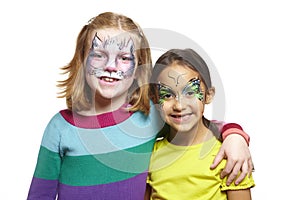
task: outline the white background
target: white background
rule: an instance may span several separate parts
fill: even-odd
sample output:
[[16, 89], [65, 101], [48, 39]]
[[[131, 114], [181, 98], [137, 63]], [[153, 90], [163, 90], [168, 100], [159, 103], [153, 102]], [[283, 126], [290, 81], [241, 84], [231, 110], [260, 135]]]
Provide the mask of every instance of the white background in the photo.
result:
[[1, 133], [0, 147], [1, 154], [0, 177], [1, 199], [26, 199], [27, 194], [36, 162], [39, 147], [43, 131], [50, 118], [58, 111], [65, 108], [65, 99], [57, 99], [56, 81], [62, 79], [59, 68], [68, 63], [73, 55], [77, 35], [84, 24], [92, 17], [104, 11], [112, 11], [124, 14], [136, 21], [144, 28], [162, 28], [178, 32], [195, 41], [203, 48], [213, 61], [221, 77], [226, 96], [226, 122], [238, 122], [251, 136], [251, 150], [256, 170], [254, 174], [256, 185], [252, 190], [253, 199], [285, 199], [289, 197], [297, 200], [298, 193], [299, 169], [295, 162], [299, 160], [299, 131], [297, 126], [299, 117], [299, 86], [300, 48], [299, 7], [296, 0], [261, 0], [243, 1], [239, 0], [171, 1], [149, 1], [113, 0], [109, 1], [91, 0], [81, 1], [67, 0], [35, 1], [31, 0], [21, 1], [10, 0], [0, 2], [0, 15], [1, 85]]

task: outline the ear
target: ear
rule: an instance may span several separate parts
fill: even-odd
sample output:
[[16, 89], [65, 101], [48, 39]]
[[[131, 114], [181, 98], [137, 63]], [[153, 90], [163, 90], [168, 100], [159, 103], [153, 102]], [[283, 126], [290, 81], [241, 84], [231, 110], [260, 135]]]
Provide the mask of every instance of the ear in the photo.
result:
[[215, 89], [216, 88], [212, 87], [208, 89], [206, 93], [205, 104], [208, 104], [212, 102], [215, 94]]

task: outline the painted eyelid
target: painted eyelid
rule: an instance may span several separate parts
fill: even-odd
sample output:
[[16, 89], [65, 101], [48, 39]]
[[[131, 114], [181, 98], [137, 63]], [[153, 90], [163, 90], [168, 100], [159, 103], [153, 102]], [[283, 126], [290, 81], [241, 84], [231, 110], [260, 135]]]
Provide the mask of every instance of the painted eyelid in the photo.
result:
[[182, 91], [182, 94], [188, 96], [194, 96], [200, 93], [201, 93], [200, 84], [200, 80], [198, 79], [192, 79], [192, 81], [191, 79]]
[[173, 95], [175, 94], [171, 91], [167, 89], [160, 89], [159, 92], [159, 94], [164, 95], [169, 94]]
[[106, 53], [102, 52], [92, 52], [91, 51], [90, 56], [100, 58], [107, 58], [107, 57]]
[[172, 90], [164, 86], [160, 86], [159, 90], [159, 94], [160, 98], [165, 98], [167, 94], [168, 95], [171, 95], [172, 97], [176, 96]]
[[[188, 85], [186, 85], [182, 91], [182, 93], [191, 92], [189, 91], [196, 92], [196, 90], [199, 91], [200, 85], [191, 83], [188, 83]], [[198, 88], [193, 88], [196, 87]]]

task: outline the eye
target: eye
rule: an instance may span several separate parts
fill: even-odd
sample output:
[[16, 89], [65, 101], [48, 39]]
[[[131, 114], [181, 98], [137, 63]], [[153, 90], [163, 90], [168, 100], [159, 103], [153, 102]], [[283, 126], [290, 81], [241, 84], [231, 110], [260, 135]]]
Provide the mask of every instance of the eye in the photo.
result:
[[161, 96], [163, 99], [170, 99], [174, 97], [175, 96], [169, 93], [166, 94]]
[[199, 93], [200, 89], [199, 85], [189, 84], [183, 89], [182, 94], [187, 97], [194, 97], [195, 95], [195, 94]]
[[121, 54], [120, 56], [119, 54], [117, 58], [118, 62], [125, 64], [129, 64], [133, 62], [134, 60], [134, 59], [133, 55], [129, 54]]
[[89, 56], [92, 58], [100, 60], [106, 60], [107, 58], [106, 54], [102, 52], [91, 52]]
[[171, 89], [167, 87], [162, 85], [158, 85], [158, 95], [160, 100], [164, 100], [165, 101], [175, 98], [176, 95], [174, 93]]
[[132, 61], [134, 59], [132, 57], [126, 56], [122, 56], [121, 59], [123, 61]]
[[186, 91], [184, 94], [185, 96], [190, 97], [194, 97], [196, 93], [195, 91], [191, 90], [190, 91]]
[[159, 90], [159, 95], [158, 93], [159, 98], [158, 100], [160, 105], [164, 104], [166, 102], [171, 100], [175, 98], [175, 94], [174, 96], [173, 94], [168, 92], [164, 90]]
[[203, 98], [203, 92], [201, 91], [200, 84], [200, 80], [198, 79], [193, 79], [189, 81], [189, 82], [183, 90], [182, 93], [185, 97], [189, 98], [196, 97], [200, 100], [203, 100], [204, 96]]

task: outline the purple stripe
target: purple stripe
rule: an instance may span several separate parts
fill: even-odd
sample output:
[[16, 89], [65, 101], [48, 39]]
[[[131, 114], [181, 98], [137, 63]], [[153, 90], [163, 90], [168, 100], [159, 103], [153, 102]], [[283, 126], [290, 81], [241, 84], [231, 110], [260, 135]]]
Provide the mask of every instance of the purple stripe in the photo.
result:
[[[72, 186], [59, 183], [58, 194], [58, 200], [143, 200], [146, 186], [146, 182], [147, 172], [146, 172], [129, 179], [113, 183], [91, 186]], [[38, 179], [40, 178], [33, 178], [32, 184], [30, 190], [27, 200], [54, 200], [56, 191], [57, 181]]]
[[147, 173], [143, 173], [130, 179], [113, 183], [93, 186], [71, 186], [63, 184], [60, 184], [59, 191], [59, 200], [143, 200], [145, 191]]
[[33, 177], [28, 195], [27, 200], [54, 200], [57, 192], [58, 181], [56, 180], [47, 180]]

